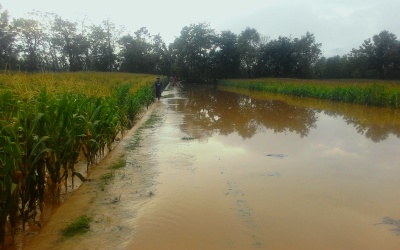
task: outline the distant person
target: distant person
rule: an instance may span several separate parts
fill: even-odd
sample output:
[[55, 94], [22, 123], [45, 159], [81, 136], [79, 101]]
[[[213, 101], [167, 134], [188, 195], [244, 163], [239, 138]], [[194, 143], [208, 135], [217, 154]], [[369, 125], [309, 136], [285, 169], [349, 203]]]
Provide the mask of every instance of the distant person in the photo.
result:
[[178, 84], [178, 78], [175, 76], [173, 79], [173, 86], [177, 86]]
[[162, 89], [162, 84], [160, 80], [160, 77], [157, 77], [155, 83], [155, 89], [156, 97], [158, 100], [159, 102], [160, 100]]

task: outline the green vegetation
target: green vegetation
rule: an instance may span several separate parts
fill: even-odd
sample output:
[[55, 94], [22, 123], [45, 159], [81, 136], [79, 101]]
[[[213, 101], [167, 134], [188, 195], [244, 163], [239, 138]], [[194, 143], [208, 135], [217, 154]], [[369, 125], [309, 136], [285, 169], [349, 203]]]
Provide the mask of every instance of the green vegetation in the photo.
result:
[[334, 81], [312, 80], [289, 79], [267, 78], [261, 78], [263, 79], [240, 80], [223, 80], [219, 82], [221, 86], [241, 88], [249, 89], [257, 91], [268, 92], [296, 96], [322, 99], [368, 105], [375, 106], [382, 106], [396, 108], [400, 108], [400, 83], [393, 81], [389, 82], [381, 81], [373, 81], [363, 80], [363, 82], [359, 82], [355, 80], [347, 81], [342, 81], [338, 80]]
[[62, 232], [64, 237], [71, 237], [78, 234], [82, 234], [87, 232], [90, 228], [90, 223], [92, 220], [92, 218], [86, 215], [82, 215], [84, 216], [81, 216], [74, 221], [65, 228], [64, 228]]
[[121, 158], [119, 159], [110, 166], [110, 169], [115, 170], [122, 168], [126, 166], [126, 162], [125, 158]]
[[194, 140], [194, 138], [190, 136], [185, 136], [180, 139], [186, 141]]
[[103, 174], [100, 178], [101, 182], [105, 182], [103, 183], [107, 184], [113, 179], [115, 175], [113, 171], [110, 172], [105, 174]]
[[152, 128], [161, 118], [157, 115], [153, 113], [152, 113], [141, 127], [139, 128], [138, 129], [132, 138], [128, 147], [129, 150], [134, 150], [138, 147], [139, 147], [141, 142], [143, 138], [141, 134], [142, 130], [146, 128]]
[[104, 174], [100, 177], [99, 186], [102, 191], [104, 191], [106, 185], [108, 185], [111, 181], [112, 180], [114, 179], [115, 175], [114, 171], [113, 170], [109, 172], [105, 174]]
[[157, 122], [161, 120], [161, 116], [160, 118], [157, 114], [152, 113], [148, 119], [146, 121], [144, 125], [144, 128], [150, 128], [154, 127], [154, 126]]
[[119, 159], [109, 166], [110, 172], [103, 174], [100, 178], [99, 182], [99, 186], [102, 191], [104, 191], [105, 186], [107, 185], [114, 179], [115, 175], [115, 170], [117, 170], [125, 167], [126, 165], [126, 161], [124, 157], [119, 158]]
[[104, 191], [105, 186], [109, 184], [114, 179], [115, 175], [115, 170], [122, 168], [126, 166], [126, 162], [125, 159], [121, 158], [112, 164], [109, 168], [111, 171], [102, 175], [100, 178], [99, 182], [99, 186], [102, 191]]
[[83, 175], [75, 170], [75, 166], [79, 161], [86, 160], [88, 176], [90, 166], [94, 163], [95, 159], [103, 155], [106, 150], [110, 151], [112, 145], [118, 134], [122, 134], [133, 126], [133, 120], [141, 109], [150, 105], [153, 100], [153, 86], [154, 76], [139, 74], [109, 73], [87, 73], [34, 74], [0, 74], [0, 153], [0, 245], [4, 240], [7, 223], [14, 229], [18, 226], [17, 222], [19, 217], [24, 230], [27, 220], [37, 221], [38, 210], [43, 211], [44, 196], [49, 193], [54, 202], [59, 202], [61, 191], [67, 192], [67, 180], [72, 172], [72, 187], [74, 182], [74, 175], [83, 179]]
[[139, 134], [141, 130], [139, 129], [133, 137], [132, 136], [133, 140], [130, 143], [128, 147], [129, 150], [134, 150], [141, 145], [140, 144], [140, 143], [142, 139], [141, 135]]

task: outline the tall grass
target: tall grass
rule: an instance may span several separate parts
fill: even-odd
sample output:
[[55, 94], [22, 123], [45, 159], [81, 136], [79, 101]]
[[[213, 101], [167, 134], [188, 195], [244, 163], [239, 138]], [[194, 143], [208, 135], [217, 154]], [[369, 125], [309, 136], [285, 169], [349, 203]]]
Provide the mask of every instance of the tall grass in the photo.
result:
[[260, 79], [232, 80], [224, 80], [220, 81], [220, 85], [241, 88], [246, 88], [254, 90], [296, 96], [316, 98], [337, 101], [376, 106], [381, 106], [399, 108], [400, 106], [400, 82], [392, 81], [379, 81], [363, 80], [362, 82], [355, 80], [334, 80], [330, 81], [324, 80], [311, 80], [289, 79], [265, 78]]
[[101, 156], [106, 149], [111, 150], [111, 146], [117, 135], [132, 127], [133, 119], [142, 107], [148, 107], [153, 100], [153, 86], [154, 76], [118, 73], [91, 73], [35, 74], [0, 74], [0, 233], [0, 244], [3, 244], [5, 237], [5, 227], [8, 222], [13, 232], [17, 225], [16, 221], [19, 216], [24, 230], [26, 221], [32, 220], [37, 223], [38, 215], [43, 209], [44, 196], [49, 193], [54, 202], [59, 202], [63, 183], [66, 192], [68, 175], [72, 173], [72, 183], [75, 175], [83, 179], [83, 174], [75, 172], [75, 167], [81, 154], [87, 162], [87, 173], [97, 157]]

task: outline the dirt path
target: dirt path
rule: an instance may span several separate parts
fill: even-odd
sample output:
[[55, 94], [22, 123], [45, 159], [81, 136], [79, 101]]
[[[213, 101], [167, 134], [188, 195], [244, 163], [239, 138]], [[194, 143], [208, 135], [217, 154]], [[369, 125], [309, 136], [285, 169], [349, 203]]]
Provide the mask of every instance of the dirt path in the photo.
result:
[[[135, 231], [132, 221], [136, 216], [141, 206], [150, 200], [152, 196], [151, 187], [152, 177], [155, 173], [153, 169], [145, 166], [151, 165], [151, 158], [146, 155], [136, 155], [134, 160], [126, 155], [127, 151], [136, 147], [138, 138], [145, 136], [142, 128], [153, 112], [164, 108], [161, 103], [155, 102], [137, 123], [99, 164], [93, 167], [88, 180], [72, 193], [50, 218], [37, 235], [30, 240], [23, 249], [104, 249], [104, 245], [109, 249], [121, 249]], [[66, 238], [62, 236], [62, 229], [82, 215], [87, 215], [93, 218], [89, 232], [83, 235]], [[126, 167], [112, 171], [109, 166], [124, 157], [127, 163]], [[112, 173], [113, 177], [109, 183], [104, 183], [104, 176]], [[142, 145], [147, 140], [142, 140]]]

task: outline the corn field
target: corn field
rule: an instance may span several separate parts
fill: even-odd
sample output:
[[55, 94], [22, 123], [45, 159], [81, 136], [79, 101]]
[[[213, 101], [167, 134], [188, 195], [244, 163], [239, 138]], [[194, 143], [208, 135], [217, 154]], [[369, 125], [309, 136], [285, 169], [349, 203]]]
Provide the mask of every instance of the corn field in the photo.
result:
[[400, 107], [400, 81], [384, 81], [360, 80], [312, 80], [290, 79], [266, 78], [261, 79], [231, 80], [223, 80], [219, 83], [223, 86], [227, 86], [241, 88], [246, 88], [254, 90], [288, 95], [314, 98], [337, 101], [374, 106], [380, 106], [396, 108]]
[[133, 119], [143, 107], [148, 107], [153, 101], [153, 88], [154, 76], [150, 75], [115, 73], [90, 73], [30, 74], [0, 74], [0, 234], [0, 240], [3, 245], [6, 234], [6, 228], [11, 228], [10, 233], [13, 237], [17, 225], [21, 223], [24, 231], [26, 222], [31, 221], [38, 223], [38, 215], [42, 212], [45, 196], [49, 195], [54, 203], [59, 202], [62, 190], [67, 191], [67, 179], [77, 177], [83, 180], [85, 176], [74, 169], [80, 158], [85, 159], [87, 166], [87, 174], [95, 158], [101, 156], [106, 150], [111, 150], [111, 146], [119, 133], [123, 134], [128, 129], [133, 126]]

